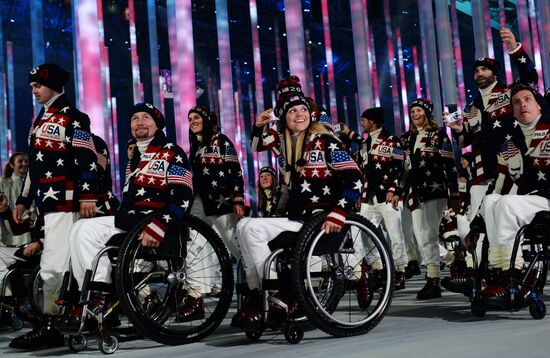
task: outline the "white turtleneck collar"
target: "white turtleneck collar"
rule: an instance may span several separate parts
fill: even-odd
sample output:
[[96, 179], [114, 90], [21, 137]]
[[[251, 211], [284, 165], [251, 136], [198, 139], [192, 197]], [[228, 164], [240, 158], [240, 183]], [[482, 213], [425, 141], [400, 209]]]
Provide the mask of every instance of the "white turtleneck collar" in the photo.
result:
[[382, 127], [379, 128], [374, 131], [370, 132], [369, 131], [369, 135], [372, 139], [372, 142], [375, 142], [378, 138], [382, 130]]
[[538, 123], [541, 117], [541, 115], [539, 115], [532, 123], [528, 124], [523, 124], [519, 121], [519, 125], [521, 129], [524, 136], [527, 147], [529, 147], [531, 142]]
[[486, 88], [484, 89], [479, 88], [479, 91], [482, 97], [484, 107], [486, 107], [490, 98], [490, 96], [492, 92], [498, 81], [495, 81], [495, 82]]
[[61, 93], [60, 93], [51, 98], [49, 101], [44, 104], [44, 108], [46, 112], [52, 104], [62, 95], [65, 93], [63, 92]]
[[142, 141], [137, 141], [136, 145], [141, 155], [144, 154], [147, 148], [152, 141], [154, 137], [153, 137], [148, 140]]

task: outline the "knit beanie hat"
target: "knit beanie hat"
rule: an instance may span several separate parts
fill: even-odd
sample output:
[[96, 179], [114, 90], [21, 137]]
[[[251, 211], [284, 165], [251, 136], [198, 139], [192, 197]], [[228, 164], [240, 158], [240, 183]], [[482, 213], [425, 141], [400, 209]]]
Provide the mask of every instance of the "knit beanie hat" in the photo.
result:
[[413, 100], [409, 108], [409, 112], [411, 111], [413, 107], [418, 107], [422, 108], [425, 112], [427, 118], [432, 118], [433, 106], [433, 102], [430, 100], [426, 98], [416, 98], [418, 99]]
[[501, 66], [498, 60], [492, 58], [486, 57], [481, 57], [483, 58], [478, 58], [474, 63], [473, 72], [476, 68], [480, 66], [484, 66], [491, 70], [492, 71], [494, 75], [499, 75], [498, 74], [500, 70]]
[[327, 127], [332, 130], [333, 128], [333, 121], [325, 108], [321, 107], [319, 107], [314, 111], [312, 113], [311, 119], [313, 122], [317, 122]]
[[35, 82], [47, 87], [59, 93], [63, 93], [63, 87], [67, 82], [69, 78], [69, 73], [65, 70], [56, 64], [46, 63], [33, 68], [29, 73], [28, 80], [29, 84]]
[[158, 129], [161, 130], [165, 127], [165, 118], [159, 109], [158, 109], [151, 104], [147, 103], [139, 103], [134, 105], [130, 112], [130, 119], [136, 112], [145, 112], [151, 115], [151, 116], [155, 122]]
[[278, 82], [278, 99], [274, 111], [275, 115], [280, 119], [279, 123], [280, 123], [281, 130], [285, 128], [286, 124], [286, 114], [291, 107], [298, 105], [305, 105], [310, 111], [310, 106], [303, 93], [299, 77], [292, 75]]
[[366, 110], [362, 113], [361, 118], [364, 118], [372, 121], [378, 124], [379, 125], [383, 125], [384, 123], [384, 109], [381, 107], [374, 107]]
[[274, 178], [277, 178], [275, 170], [270, 166], [264, 166], [266, 167], [262, 167], [259, 172], [258, 177], [263, 173], [267, 173], [271, 174]]

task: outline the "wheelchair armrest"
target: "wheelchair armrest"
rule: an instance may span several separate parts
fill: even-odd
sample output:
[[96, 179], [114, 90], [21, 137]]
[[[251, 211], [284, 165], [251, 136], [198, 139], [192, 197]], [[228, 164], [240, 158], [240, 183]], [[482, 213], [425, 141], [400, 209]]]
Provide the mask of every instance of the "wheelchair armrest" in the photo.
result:
[[121, 246], [124, 240], [127, 235], [127, 233], [120, 233], [113, 235], [108, 241], [105, 246]]
[[296, 242], [298, 238], [298, 232], [288, 231], [283, 231], [276, 237], [268, 243], [268, 246], [271, 251], [274, 251], [281, 248], [285, 248], [292, 247]]

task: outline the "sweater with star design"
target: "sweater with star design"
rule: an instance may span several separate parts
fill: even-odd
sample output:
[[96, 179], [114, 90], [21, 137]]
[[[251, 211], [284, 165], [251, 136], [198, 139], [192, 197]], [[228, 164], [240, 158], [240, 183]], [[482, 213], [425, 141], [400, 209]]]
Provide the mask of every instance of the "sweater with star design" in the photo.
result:
[[403, 157], [404, 155], [400, 140], [382, 127], [379, 135], [373, 143], [371, 136], [364, 138], [356, 132], [352, 131], [348, 135], [351, 140], [361, 145], [360, 151], [360, 166], [363, 172], [365, 181], [364, 188], [362, 195], [362, 202], [368, 202], [374, 195], [379, 203], [385, 202], [387, 193], [389, 192], [401, 195], [399, 184], [400, 183], [403, 169]]
[[[317, 211], [329, 211], [325, 220], [339, 225], [343, 225], [349, 213], [355, 209], [355, 204], [359, 201], [363, 185], [362, 174], [357, 164], [343, 147], [340, 141], [332, 135], [310, 133], [304, 144], [303, 157], [304, 163], [299, 173], [291, 169], [289, 188], [289, 197], [287, 205], [289, 219], [293, 220], [306, 221]], [[281, 149], [279, 136], [267, 131], [265, 136], [263, 132], [263, 127], [258, 127], [254, 125], [251, 140], [253, 148], [259, 151], [270, 149], [274, 146]]]
[[90, 118], [70, 105], [65, 95], [61, 94], [51, 105], [47, 110], [42, 109], [32, 125], [29, 135], [29, 168], [21, 194], [16, 204], [22, 204], [29, 208], [33, 199], [40, 212], [46, 214], [52, 212], [79, 212], [80, 201], [97, 201], [98, 185], [98, 176], [97, 157], [90, 131]]
[[[404, 174], [400, 185], [404, 194], [404, 201], [412, 211], [420, 204], [433, 199], [448, 198], [449, 192], [454, 193], [458, 193], [457, 171], [455, 165], [455, 159], [452, 149], [452, 145], [445, 131], [438, 129], [428, 130], [419, 133], [415, 133], [408, 131], [402, 135], [401, 139], [403, 148], [405, 152]], [[421, 144], [417, 146], [417, 141]]]
[[98, 201], [96, 202], [97, 212], [96, 216], [111, 215], [118, 209], [119, 201], [112, 193], [112, 184], [111, 169], [110, 154], [106, 143], [102, 138], [92, 133], [92, 138], [95, 146], [98, 165]]
[[214, 132], [210, 139], [208, 145], [202, 145], [197, 149], [193, 158], [190, 158], [193, 172], [193, 183], [195, 190], [200, 197], [202, 201], [206, 216], [215, 215], [223, 215], [233, 212], [233, 205], [239, 204], [244, 206], [244, 185], [241, 167], [235, 147], [228, 137], [218, 132]]
[[520, 77], [516, 83], [508, 85], [498, 81], [490, 94], [486, 106], [480, 93], [478, 95], [464, 115], [464, 129], [459, 134], [453, 131], [453, 135], [458, 141], [461, 147], [472, 146], [472, 151], [475, 156], [475, 177], [471, 185], [479, 185], [496, 178], [497, 174], [496, 168], [498, 150], [501, 144], [519, 132], [518, 124], [513, 117], [513, 111], [511, 103], [511, 87], [518, 82], [536, 88], [538, 81], [538, 74], [533, 63], [521, 44], [518, 48], [509, 54], [518, 71]]
[[193, 198], [192, 176], [188, 159], [182, 148], [168, 141], [165, 135], [161, 130], [157, 130], [153, 139], [142, 155], [136, 150], [126, 169], [126, 175], [121, 204], [119, 209], [115, 214], [115, 227], [129, 232], [136, 224], [149, 215], [153, 215], [151, 222], [143, 229], [156, 240], [162, 242], [168, 237], [172, 237], [177, 231], [177, 222], [189, 211]]

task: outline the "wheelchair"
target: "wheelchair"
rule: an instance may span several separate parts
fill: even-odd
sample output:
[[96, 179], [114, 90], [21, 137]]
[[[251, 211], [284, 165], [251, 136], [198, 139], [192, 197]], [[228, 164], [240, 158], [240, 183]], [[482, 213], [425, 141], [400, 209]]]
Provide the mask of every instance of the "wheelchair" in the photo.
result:
[[[286, 340], [293, 345], [303, 340], [304, 328], [315, 327], [335, 337], [344, 337], [365, 334], [376, 326], [382, 319], [391, 304], [393, 289], [394, 270], [393, 261], [385, 240], [371, 222], [356, 214], [350, 214], [346, 220], [343, 230], [339, 233], [326, 234], [320, 229], [327, 213], [319, 213], [303, 225], [300, 231], [295, 235], [285, 232], [270, 242], [271, 255], [266, 259], [263, 266], [264, 277], [262, 284], [263, 321], [261, 326], [252, 330], [245, 329], [246, 336], [253, 340], [258, 340], [267, 328], [282, 328]], [[381, 275], [369, 280], [370, 299], [366, 306], [359, 305], [355, 291], [356, 284], [363, 274], [362, 267], [366, 266], [366, 260], [374, 252], [382, 264]], [[291, 315], [287, 304], [270, 293], [275, 289], [283, 287], [289, 282], [281, 282], [289, 273], [292, 295], [297, 302], [299, 315]], [[279, 280], [273, 280], [270, 276], [270, 269], [275, 260]], [[238, 308], [242, 301], [242, 277], [238, 277]], [[275, 312], [283, 310], [283, 316]]]
[[530, 315], [535, 319], [543, 319], [546, 314], [546, 308], [541, 296], [546, 283], [550, 256], [550, 211], [542, 211], [537, 213], [532, 221], [521, 228], [516, 235], [510, 262], [510, 268], [514, 267], [517, 256], [521, 254], [524, 260], [524, 267], [520, 270], [511, 270], [509, 287], [506, 293], [506, 304], [501, 307], [489, 307], [480, 301], [478, 293], [482, 288], [483, 280], [485, 279], [487, 270], [488, 242], [486, 237], [483, 245], [482, 258], [480, 262], [474, 254], [474, 266], [477, 272], [473, 280], [472, 291], [470, 297], [472, 314], [477, 317], [484, 317], [487, 311], [517, 311], [528, 307]]
[[[19, 330], [23, 328], [24, 320], [34, 315], [37, 319], [43, 315], [42, 309], [43, 305], [42, 281], [40, 275], [40, 268], [39, 266], [40, 256], [39, 255], [26, 260], [22, 259], [18, 260], [12, 265], [8, 269], [0, 284], [0, 324], [7, 324], [14, 330]], [[6, 296], [7, 287], [10, 282], [12, 287], [12, 296]], [[28, 314], [25, 314], [22, 309]]]
[[[147, 217], [126, 234], [115, 235], [104, 249], [95, 257], [92, 268], [86, 272], [80, 302], [84, 305], [80, 326], [76, 331], [63, 333], [69, 334], [69, 346], [75, 353], [87, 347], [87, 337], [83, 334], [85, 318], [90, 318], [98, 322], [99, 348], [103, 353], [110, 354], [117, 350], [119, 339], [134, 339], [141, 334], [160, 343], [171, 345], [187, 344], [200, 340], [215, 330], [223, 320], [229, 309], [233, 293], [233, 273], [229, 254], [221, 239], [212, 228], [196, 217], [187, 215], [178, 224], [177, 237], [172, 237], [169, 251], [158, 248], [143, 247], [138, 238], [143, 229], [152, 219]], [[108, 254], [115, 267], [113, 280], [117, 301], [110, 304], [100, 302], [99, 308], [89, 308], [98, 286], [93, 280], [101, 256]], [[115, 314], [119, 306], [137, 333], [130, 336], [114, 335], [109, 332], [104, 322], [109, 316]], [[202, 300], [204, 311], [200, 316], [182, 318], [179, 310], [191, 292]], [[205, 295], [216, 285], [221, 285], [220, 293], [217, 298]]]

